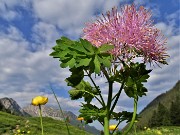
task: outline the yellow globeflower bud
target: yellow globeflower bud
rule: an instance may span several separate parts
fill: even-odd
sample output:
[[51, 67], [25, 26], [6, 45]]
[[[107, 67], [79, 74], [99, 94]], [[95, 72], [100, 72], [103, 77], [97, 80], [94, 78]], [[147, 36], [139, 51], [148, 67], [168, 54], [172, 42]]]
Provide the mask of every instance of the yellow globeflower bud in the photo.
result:
[[36, 97], [32, 99], [32, 105], [36, 106], [40, 105], [44, 105], [48, 102], [48, 98], [43, 96], [36, 96]]
[[158, 130], [156, 133], [158, 135], [162, 135], [161, 131]]
[[19, 129], [16, 131], [19, 133], [22, 131]]
[[152, 129], [148, 128], [147, 127], [147, 131], [150, 131]]
[[[110, 125], [109, 128], [110, 131], [117, 130], [117, 127], [116, 127], [117, 125]], [[116, 129], [115, 129], [116, 128]]]
[[78, 117], [77, 120], [80, 121], [84, 120], [84, 118], [82, 117]]

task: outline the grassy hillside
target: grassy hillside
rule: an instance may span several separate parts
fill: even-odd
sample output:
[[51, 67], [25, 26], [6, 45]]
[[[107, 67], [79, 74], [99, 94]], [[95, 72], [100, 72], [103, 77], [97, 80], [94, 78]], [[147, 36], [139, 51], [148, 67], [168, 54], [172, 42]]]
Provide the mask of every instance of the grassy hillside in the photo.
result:
[[[154, 129], [147, 128], [143, 130], [137, 131], [137, 133], [136, 131], [137, 135], [180, 135], [180, 127], [176, 126], [163, 126], [165, 127], [161, 127], [153, 128]], [[135, 135], [135, 131], [133, 130], [132, 132], [128, 133], [128, 135]]]
[[[27, 134], [27, 132], [30, 132], [29, 135], [41, 135], [41, 130], [39, 117], [24, 117], [8, 114], [10, 113], [1, 112], [0, 110], [0, 134], [3, 135], [14, 135], [13, 132], [21, 131], [20, 132], [22, 133], [24, 130], [24, 134]], [[68, 135], [67, 132], [66, 126], [65, 126], [64, 122], [50, 118], [44, 117], [43, 119], [44, 131], [44, 135]], [[86, 133], [82, 130], [76, 127], [69, 125], [71, 135], [93, 135], [91, 134], [86, 132]]]
[[157, 97], [149, 104], [145, 107], [139, 115], [142, 118], [140, 118], [138, 123], [137, 124], [138, 127], [142, 128], [146, 126], [146, 127], [148, 126], [148, 122], [151, 117], [152, 117], [153, 113], [154, 110], [158, 110], [157, 109], [159, 103], [163, 104], [169, 111], [172, 102], [175, 100], [177, 95], [179, 95], [180, 97], [180, 81], [178, 81], [174, 87], [165, 93], [162, 94]]

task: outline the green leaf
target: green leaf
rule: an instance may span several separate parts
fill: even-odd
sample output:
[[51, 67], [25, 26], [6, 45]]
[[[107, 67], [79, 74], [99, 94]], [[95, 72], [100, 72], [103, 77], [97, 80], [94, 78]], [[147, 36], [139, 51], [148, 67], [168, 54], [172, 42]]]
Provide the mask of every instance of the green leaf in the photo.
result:
[[101, 59], [101, 57], [97, 55], [97, 57], [100, 62], [101, 63], [106, 67], [110, 68], [112, 64], [111, 61], [108, 57], [102, 57]]
[[134, 92], [135, 92], [133, 87], [124, 87], [124, 90], [127, 96], [131, 98], [134, 97]]
[[113, 45], [105, 44], [103, 46], [102, 44], [99, 48], [99, 51], [102, 53], [104, 53], [113, 49], [115, 47]]
[[69, 93], [72, 100], [76, 100], [80, 98], [82, 98], [83, 92], [75, 89], [72, 89], [67, 92]]
[[90, 104], [82, 104], [82, 108], [78, 111], [81, 113], [79, 116], [83, 117], [88, 124], [88, 119], [92, 118], [90, 119], [95, 120], [99, 119], [97, 120], [103, 122], [103, 121], [106, 114], [104, 109], [102, 108], [98, 108], [97, 106]]
[[95, 69], [94, 70], [96, 74], [100, 73], [100, 63], [96, 55], [94, 59], [94, 63]]
[[80, 39], [81, 42], [86, 50], [92, 53], [94, 53], [93, 47], [91, 43], [85, 39]]
[[64, 63], [62, 63], [59, 65], [63, 68], [66, 68], [68, 65], [70, 68], [74, 67], [75, 61], [75, 59], [74, 58], [70, 59], [68, 62]]
[[150, 77], [147, 73], [146, 75], [143, 75], [142, 78], [141, 76], [139, 81], [142, 82], [147, 82], [147, 79]]
[[86, 54], [87, 52], [85, 48], [83, 47], [81, 43], [77, 42], [74, 43], [76, 44], [69, 47], [69, 48], [74, 50], [71, 51], [75, 51], [79, 54]]
[[84, 66], [88, 66], [90, 62], [92, 59], [93, 58], [87, 58], [83, 59], [80, 59], [79, 63], [75, 66], [77, 67]]
[[84, 77], [84, 72], [82, 68], [80, 67], [78, 68], [71, 68], [70, 70], [72, 73], [70, 77], [66, 78], [66, 82], [68, 83], [68, 86], [70, 86], [74, 87], [78, 85], [82, 80]]

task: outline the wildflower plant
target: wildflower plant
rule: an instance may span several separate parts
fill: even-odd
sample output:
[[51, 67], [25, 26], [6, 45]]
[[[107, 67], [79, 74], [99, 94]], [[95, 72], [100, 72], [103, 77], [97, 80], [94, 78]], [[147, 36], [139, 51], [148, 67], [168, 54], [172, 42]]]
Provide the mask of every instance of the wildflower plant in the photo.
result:
[[18, 121], [18, 123], [15, 128], [14, 130], [13, 128], [13, 134], [16, 135], [21, 135], [30, 134], [31, 133], [30, 128], [29, 120], [26, 120], [23, 126], [22, 124], [20, 127], [19, 123], [23, 121]]
[[[72, 100], [83, 98], [85, 102], [82, 104], [79, 117], [83, 117], [87, 124], [97, 119], [103, 126], [105, 135], [110, 135], [109, 126], [110, 120], [117, 120], [117, 127], [121, 122], [126, 120], [129, 124], [129, 126], [123, 134], [127, 134], [133, 126], [134, 122], [137, 118], [137, 103], [139, 98], [146, 94], [147, 90], [144, 86], [144, 84], [147, 80], [151, 71], [146, 68], [146, 63], [167, 64], [166, 59], [168, 56], [166, 53], [166, 40], [158, 29], [154, 27], [153, 22], [151, 19], [151, 12], [141, 6], [138, 10], [135, 5], [126, 5], [121, 8], [120, 12], [115, 8], [103, 15], [94, 22], [87, 23], [83, 31], [83, 36], [77, 41], [70, 40], [66, 37], [62, 37], [56, 41], [57, 45], [53, 47], [53, 52], [49, 55], [59, 59], [61, 68], [65, 68], [69, 67], [71, 74], [68, 78], [65, 79], [67, 85], [72, 87], [69, 93]], [[123, 111], [118, 113], [114, 111], [121, 93], [123, 90], [129, 98], [134, 98], [134, 111], [132, 112]], [[100, 87], [93, 79], [94, 74], [104, 78], [108, 84], [108, 97], [107, 99], [103, 97]], [[115, 83], [119, 83], [119, 89], [117, 93], [113, 95], [114, 90], [113, 87]], [[93, 99], [98, 101], [101, 106], [101, 108], [91, 103]], [[85, 76], [90, 78], [91, 83], [85, 81]], [[136, 62], [137, 58], [141, 58], [142, 62]]]
[[38, 106], [39, 108], [40, 121], [41, 125], [41, 129], [42, 135], [44, 135], [43, 125], [42, 118], [42, 112], [41, 105], [45, 105], [48, 101], [48, 98], [43, 96], [37, 96], [33, 98], [31, 104], [35, 106]]

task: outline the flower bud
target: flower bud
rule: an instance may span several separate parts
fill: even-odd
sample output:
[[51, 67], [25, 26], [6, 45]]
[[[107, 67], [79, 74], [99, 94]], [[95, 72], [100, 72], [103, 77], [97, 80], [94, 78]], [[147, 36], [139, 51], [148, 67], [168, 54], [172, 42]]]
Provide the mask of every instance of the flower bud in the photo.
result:
[[36, 97], [32, 99], [32, 103], [31, 104], [35, 106], [41, 105], [45, 105], [48, 101], [48, 98], [43, 96], [36, 96]]
[[110, 125], [109, 128], [110, 131], [117, 130], [119, 128], [115, 127], [118, 125]]
[[78, 117], [77, 120], [80, 121], [84, 120], [84, 118], [82, 117]]

